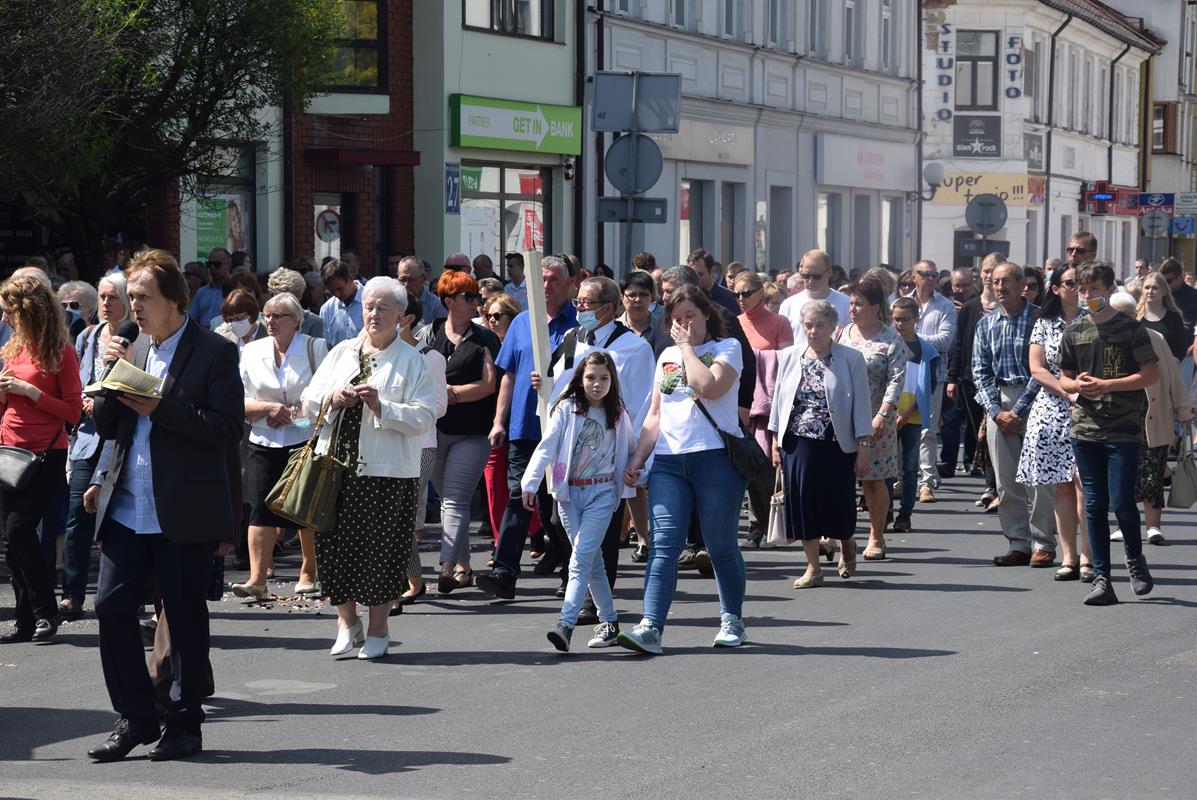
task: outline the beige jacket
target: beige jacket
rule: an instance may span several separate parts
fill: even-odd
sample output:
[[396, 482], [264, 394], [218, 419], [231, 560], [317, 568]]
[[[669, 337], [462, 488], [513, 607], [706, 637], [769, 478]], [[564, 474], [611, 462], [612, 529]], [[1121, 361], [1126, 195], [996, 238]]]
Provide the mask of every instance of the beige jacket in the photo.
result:
[[1176, 440], [1173, 421], [1185, 422], [1192, 418], [1193, 412], [1186, 388], [1180, 374], [1177, 360], [1172, 354], [1163, 336], [1156, 331], [1148, 329], [1148, 333], [1158, 360], [1158, 379], [1156, 384], [1146, 389], [1148, 404], [1145, 420], [1146, 439], [1149, 447], [1160, 447], [1174, 444]]

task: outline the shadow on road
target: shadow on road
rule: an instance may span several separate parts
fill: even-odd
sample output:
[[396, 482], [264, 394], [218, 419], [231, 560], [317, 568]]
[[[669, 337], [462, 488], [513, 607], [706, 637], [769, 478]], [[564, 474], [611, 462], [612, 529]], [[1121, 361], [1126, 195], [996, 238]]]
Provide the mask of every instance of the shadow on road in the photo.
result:
[[380, 716], [416, 716], [437, 714], [443, 709], [432, 707], [371, 704], [332, 704], [285, 702], [264, 702], [215, 696], [205, 700], [204, 706], [211, 709], [208, 718], [208, 722], [220, 722], [257, 716], [281, 717], [296, 716], [359, 716], [363, 715]]
[[732, 653], [739, 655], [799, 655], [810, 656], [814, 655], [855, 657], [903, 660], [958, 655], [957, 651], [919, 648], [873, 647], [846, 646], [842, 647], [821, 646], [809, 647], [789, 644], [773, 643], [754, 640], [739, 648], [713, 651], [711, 647], [671, 647], [665, 644], [665, 653], [670, 654], [700, 654], [709, 658], [713, 652]]
[[[8, 707], [3, 710], [5, 735], [0, 736], [0, 761], [32, 760], [34, 751], [38, 748], [82, 737], [103, 736], [110, 732], [117, 719], [116, 715], [109, 711], [50, 708]], [[84, 754], [85, 746], [78, 754], [81, 759]]]
[[507, 764], [512, 760], [508, 757], [490, 754], [465, 752], [399, 751], [355, 749], [311, 748], [307, 749], [289, 749], [254, 752], [215, 750], [206, 750], [201, 754], [189, 759], [189, 763], [230, 764], [259, 764], [272, 766], [286, 764], [318, 765], [362, 774], [381, 775], [408, 772], [427, 767]]

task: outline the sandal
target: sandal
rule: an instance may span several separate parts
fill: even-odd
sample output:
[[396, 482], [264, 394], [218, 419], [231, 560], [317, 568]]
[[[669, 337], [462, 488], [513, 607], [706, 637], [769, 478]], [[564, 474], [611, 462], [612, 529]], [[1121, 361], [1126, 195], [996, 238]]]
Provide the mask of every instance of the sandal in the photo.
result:
[[1091, 563], [1081, 563], [1079, 568], [1080, 572], [1080, 581], [1087, 584], [1092, 583], [1096, 577], [1096, 573]]
[[437, 593], [443, 595], [450, 594], [458, 585], [453, 572], [446, 568], [440, 573], [437, 583]]
[[473, 569], [463, 569], [457, 568], [452, 574], [452, 579], [455, 584], [455, 588], [465, 588], [473, 585]]
[[819, 551], [820, 555], [824, 556], [828, 563], [834, 562], [837, 546], [834, 540], [824, 538], [819, 541]]
[[887, 559], [887, 552], [884, 545], [876, 545], [869, 542], [861, 556], [863, 560], [870, 561], [877, 561]]
[[1074, 581], [1080, 579], [1080, 569], [1078, 563], [1066, 563], [1059, 568], [1054, 574], [1053, 579], [1056, 581]]

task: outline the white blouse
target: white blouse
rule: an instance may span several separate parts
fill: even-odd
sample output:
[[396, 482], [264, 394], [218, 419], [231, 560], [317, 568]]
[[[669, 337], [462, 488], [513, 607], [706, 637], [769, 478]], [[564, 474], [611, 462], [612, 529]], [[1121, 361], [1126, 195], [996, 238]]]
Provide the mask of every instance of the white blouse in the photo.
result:
[[[275, 364], [273, 338], [267, 337], [246, 343], [241, 352], [240, 371], [244, 387], [244, 399], [283, 403], [293, 407], [300, 403], [302, 391], [308, 386], [314, 373], [327, 354], [327, 346], [324, 341], [296, 332], [279, 366]], [[251, 422], [250, 443], [266, 447], [288, 447], [304, 442], [311, 434], [312, 420], [302, 417], [281, 428], [270, 428], [265, 416]]]

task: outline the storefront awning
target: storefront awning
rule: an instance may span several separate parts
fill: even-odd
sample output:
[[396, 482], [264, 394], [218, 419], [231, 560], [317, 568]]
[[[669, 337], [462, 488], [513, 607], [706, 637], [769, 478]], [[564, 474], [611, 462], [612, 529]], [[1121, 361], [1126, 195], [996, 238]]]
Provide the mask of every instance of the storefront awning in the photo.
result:
[[308, 148], [303, 151], [307, 163], [380, 166], [416, 166], [420, 164], [420, 153], [413, 151], [333, 148]]

